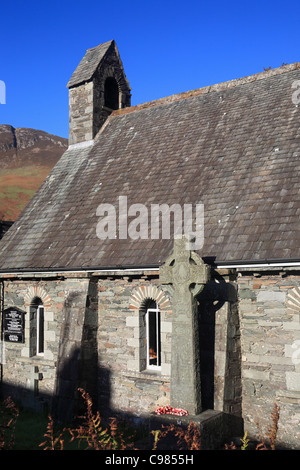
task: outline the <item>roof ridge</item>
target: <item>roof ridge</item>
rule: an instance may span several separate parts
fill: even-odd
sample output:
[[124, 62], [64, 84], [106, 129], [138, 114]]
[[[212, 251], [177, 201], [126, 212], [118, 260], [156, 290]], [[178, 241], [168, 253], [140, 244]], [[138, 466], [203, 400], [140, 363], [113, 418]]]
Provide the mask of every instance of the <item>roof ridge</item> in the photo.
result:
[[300, 62], [295, 62], [297, 63], [283, 65], [274, 69], [265, 70], [255, 74], [219, 83], [172, 95], [155, 100], [143, 103], [133, 106], [116, 110], [114, 110], [111, 116], [121, 115], [165, 104], [173, 102], [216, 91], [216, 92], [237, 86], [271, 77], [298, 69], [300, 69]]
[[88, 52], [98, 48], [105, 47], [106, 47], [113, 42], [115, 42], [113, 38], [112, 40], [106, 41], [105, 43], [101, 43], [96, 46], [86, 49], [86, 52]]

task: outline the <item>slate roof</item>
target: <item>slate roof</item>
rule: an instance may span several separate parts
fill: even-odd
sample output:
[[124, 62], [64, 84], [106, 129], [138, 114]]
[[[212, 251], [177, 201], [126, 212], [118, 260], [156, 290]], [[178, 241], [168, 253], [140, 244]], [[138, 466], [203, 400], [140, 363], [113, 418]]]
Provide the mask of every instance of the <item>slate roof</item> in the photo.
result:
[[67, 85], [69, 88], [80, 84], [91, 79], [98, 66], [103, 58], [110, 47], [116, 43], [112, 40], [94, 47], [87, 50], [86, 53], [73, 73]]
[[1, 271], [22, 270], [134, 267], [159, 266], [173, 249], [173, 240], [135, 240], [129, 239], [99, 240], [95, 230], [100, 219], [96, 213], [99, 203], [109, 203], [118, 207], [118, 196], [126, 196], [128, 204], [139, 203], [149, 208], [152, 203], [187, 204], [205, 203], [204, 247], [198, 252], [203, 258], [226, 263], [245, 261], [300, 260], [300, 191], [300, 106], [292, 102], [293, 85], [300, 77], [300, 62], [249, 77], [185, 93], [142, 105], [113, 112], [90, 147], [72, 146], [66, 151], [22, 214], [0, 242], [0, 267]]

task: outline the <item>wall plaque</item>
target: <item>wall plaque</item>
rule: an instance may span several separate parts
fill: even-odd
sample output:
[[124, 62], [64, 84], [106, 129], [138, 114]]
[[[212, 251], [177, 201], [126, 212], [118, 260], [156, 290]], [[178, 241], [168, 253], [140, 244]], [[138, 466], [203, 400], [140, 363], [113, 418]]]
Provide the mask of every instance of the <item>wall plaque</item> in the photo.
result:
[[25, 336], [24, 332], [25, 328], [25, 316], [26, 312], [21, 310], [16, 307], [10, 307], [5, 309], [3, 313], [3, 320], [4, 340], [8, 342], [12, 342], [23, 343], [25, 342]]

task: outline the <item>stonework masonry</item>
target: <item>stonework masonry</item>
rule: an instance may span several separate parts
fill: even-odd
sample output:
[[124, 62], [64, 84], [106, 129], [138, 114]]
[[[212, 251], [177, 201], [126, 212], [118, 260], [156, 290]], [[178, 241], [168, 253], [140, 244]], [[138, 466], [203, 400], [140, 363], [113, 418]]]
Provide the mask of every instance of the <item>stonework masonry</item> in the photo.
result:
[[[99, 405], [140, 415], [153, 412], [156, 406], [162, 406], [170, 403], [170, 383], [172, 316], [172, 299], [173, 291], [171, 287], [159, 286], [158, 272], [141, 276], [100, 276], [74, 275], [70, 277], [50, 275], [42, 279], [14, 278], [5, 280], [5, 307], [15, 306], [25, 310], [25, 344], [4, 343], [4, 366], [5, 386], [14, 389], [30, 401], [31, 397], [33, 369], [37, 368], [42, 377], [38, 384], [39, 402], [52, 401], [52, 396], [59, 392], [61, 403], [68, 401], [80, 379], [80, 386], [88, 386], [89, 382], [75, 366], [80, 351], [84, 371], [89, 363], [91, 376], [97, 374], [98, 384], [93, 386], [93, 393], [97, 397]], [[229, 284], [224, 280], [226, 287], [222, 292], [218, 289], [218, 302], [222, 303], [222, 307], [217, 311], [216, 319], [210, 322], [211, 307], [215, 293], [215, 279], [204, 294], [205, 300], [200, 300], [199, 309], [203, 308], [208, 315], [200, 313], [203, 337], [211, 330], [210, 342], [203, 341], [202, 351], [204, 384], [209, 389], [211, 385], [211, 371], [205, 372], [205, 362], [211, 365], [217, 379], [214, 389], [214, 398], [210, 398], [211, 406], [221, 410], [232, 409], [232, 401], [228, 399], [228, 394], [225, 390], [225, 383], [232, 371], [224, 377], [228, 350], [237, 349], [232, 344], [228, 345], [236, 334], [234, 327], [230, 325], [233, 321], [229, 299], [227, 291]], [[160, 372], [146, 371], [143, 360], [145, 337], [145, 330], [139, 306], [147, 297], [156, 300], [161, 311], [161, 347], [162, 363]], [[44, 300], [45, 314], [45, 351], [42, 357], [37, 356], [31, 357], [29, 348], [30, 332], [29, 316], [30, 302], [37, 296]], [[229, 325], [224, 328], [229, 320]]]
[[[67, 419], [71, 417], [74, 410], [69, 409], [69, 404], [78, 386], [87, 389], [104, 413], [111, 409], [140, 415], [154, 410], [155, 406], [169, 403], [169, 396], [171, 314], [169, 298], [156, 288], [158, 276], [143, 276], [139, 279], [128, 276], [117, 278], [113, 276], [92, 277], [85, 275], [75, 275], [66, 279], [63, 275], [59, 278], [50, 276], [42, 279], [11, 279], [5, 281], [5, 308], [12, 305], [26, 310], [25, 321], [25, 344], [3, 343], [4, 351], [3, 374], [5, 378], [4, 386], [14, 396], [33, 407], [54, 406], [55, 412]], [[161, 375], [142, 370], [140, 355], [140, 344], [145, 341], [143, 329], [138, 326], [141, 321], [139, 310], [133, 304], [135, 298], [132, 291], [134, 287], [145, 292], [144, 296], [157, 296], [161, 310], [162, 370]], [[30, 311], [29, 293], [34, 298], [34, 293], [47, 292], [47, 303], [45, 307], [45, 351], [43, 356], [30, 357], [29, 343], [30, 339]], [[41, 374], [38, 384], [38, 398], [32, 394], [33, 388], [33, 372], [37, 370]], [[92, 383], [92, 377], [96, 377], [96, 383]]]
[[70, 144], [75, 144], [81, 142], [88, 141], [93, 139], [93, 85], [92, 81], [87, 83], [83, 84], [76, 88], [70, 89], [69, 94], [70, 120], [70, 136], [69, 140]]
[[300, 434], [300, 329], [299, 301], [300, 297], [299, 280], [299, 273], [294, 271], [268, 272], [261, 271], [255, 273], [241, 272], [238, 279], [239, 304], [241, 328], [242, 354], [243, 414], [245, 418], [245, 428], [254, 434], [258, 433], [257, 424], [265, 431], [270, 424], [271, 413], [275, 403], [280, 407], [279, 438], [280, 442], [291, 442], [299, 446]]
[[[150, 276], [135, 277], [127, 276], [116, 280], [114, 276], [99, 280], [98, 288], [99, 304], [99, 365], [102, 372], [99, 376], [100, 386], [100, 402], [105, 403], [111, 408], [136, 415], [146, 415], [154, 410], [157, 405], [169, 404], [169, 385], [171, 316], [170, 305], [166, 300], [168, 294], [162, 294], [162, 290], [157, 290], [158, 282], [157, 273]], [[147, 372], [143, 367], [143, 362], [141, 356], [143, 352], [145, 339], [145, 333], [140, 311], [135, 304], [138, 289], [140, 293], [141, 306], [144, 298], [155, 298], [152, 300], [162, 300], [158, 304], [161, 312], [162, 373]]]
[[[89, 391], [102, 414], [114, 411], [135, 419], [152, 415], [156, 406], [170, 405], [171, 352], [173, 287], [159, 285], [159, 271], [146, 271], [139, 273], [114, 274], [108, 273], [72, 273], [50, 274], [37, 277], [20, 275], [6, 276], [3, 280], [5, 292], [4, 307], [16, 306], [25, 311], [25, 344], [2, 342], [2, 392], [38, 410], [49, 409], [63, 420], [71, 419], [78, 409], [77, 390], [79, 386]], [[299, 273], [295, 271], [254, 271], [212, 270], [211, 280], [197, 297], [199, 317], [199, 336], [202, 409], [211, 409], [243, 418], [245, 430], [253, 437], [259, 437], [259, 428], [264, 432], [270, 424], [271, 414], [275, 401], [280, 407], [278, 442], [296, 448], [300, 437], [300, 364]], [[145, 328], [141, 306], [147, 298], [155, 300], [161, 311], [161, 332], [162, 366], [160, 371], [145, 370]], [[43, 356], [30, 356], [30, 303], [37, 296], [43, 301], [45, 310], [45, 350]]]
[[[16, 306], [26, 311], [25, 320], [25, 344], [3, 342], [3, 362], [4, 390], [9, 389], [11, 395], [16, 397], [27, 405], [39, 410], [49, 406], [58, 386], [59, 370], [63, 355], [65, 364], [74, 360], [72, 356], [80, 347], [82, 341], [83, 323], [89, 282], [85, 277], [68, 279], [67, 285], [62, 277], [60, 278], [50, 276], [43, 279], [21, 279], [13, 279], [4, 281], [5, 296], [4, 306]], [[46, 300], [44, 304], [45, 316], [44, 339], [45, 347], [43, 356], [31, 356], [29, 347], [31, 334], [30, 321], [30, 305], [29, 298], [32, 294], [31, 302], [40, 295], [41, 300]], [[72, 380], [65, 371], [65, 383]], [[38, 385], [35, 381], [34, 373], [39, 373]], [[65, 387], [59, 384], [63, 399]], [[47, 298], [43, 299], [42, 292], [47, 292]]]

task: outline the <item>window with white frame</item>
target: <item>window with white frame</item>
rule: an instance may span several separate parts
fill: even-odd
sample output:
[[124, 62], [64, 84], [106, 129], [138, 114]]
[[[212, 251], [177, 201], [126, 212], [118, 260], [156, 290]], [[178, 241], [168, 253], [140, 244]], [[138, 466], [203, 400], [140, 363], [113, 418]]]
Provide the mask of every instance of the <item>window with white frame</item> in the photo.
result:
[[145, 320], [146, 324], [146, 369], [160, 370], [161, 366], [161, 334], [160, 332], [161, 328], [160, 311], [155, 301], [149, 301], [146, 306]]
[[30, 308], [30, 356], [39, 356], [44, 354], [44, 308], [43, 303], [40, 298], [35, 298], [32, 302]]

